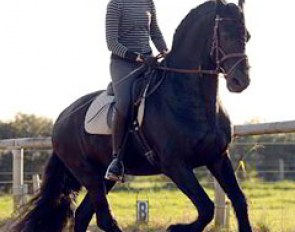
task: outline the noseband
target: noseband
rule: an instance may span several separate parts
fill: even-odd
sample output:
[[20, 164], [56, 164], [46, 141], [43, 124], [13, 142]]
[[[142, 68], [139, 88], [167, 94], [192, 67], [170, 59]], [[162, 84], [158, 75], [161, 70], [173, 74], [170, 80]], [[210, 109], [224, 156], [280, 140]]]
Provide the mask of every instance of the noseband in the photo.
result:
[[[220, 23], [224, 21], [234, 21], [237, 19], [227, 18], [223, 18], [218, 15], [216, 15], [215, 20], [214, 30], [210, 55], [213, 60], [215, 60], [216, 68], [215, 70], [205, 70], [200, 67], [199, 68], [191, 69], [182, 69], [166, 67], [159, 66], [157, 69], [174, 72], [188, 74], [202, 74], [217, 75], [221, 72], [225, 77], [225, 78], [233, 72], [241, 62], [248, 59], [246, 54], [242, 53], [231, 53], [227, 54], [221, 46], [219, 33]], [[239, 58], [232, 66], [228, 71], [223, 68], [222, 65], [224, 62], [230, 59], [237, 59], [235, 58]], [[244, 37], [243, 44], [244, 42], [245, 44], [246, 40]]]

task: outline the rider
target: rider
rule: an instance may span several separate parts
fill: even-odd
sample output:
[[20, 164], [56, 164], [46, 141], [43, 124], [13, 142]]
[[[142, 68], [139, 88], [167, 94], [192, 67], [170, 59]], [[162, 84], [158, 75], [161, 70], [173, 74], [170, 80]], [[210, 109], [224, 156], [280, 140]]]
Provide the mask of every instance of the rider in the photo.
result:
[[168, 50], [164, 39], [157, 23], [156, 12], [153, 0], [110, 0], [107, 7], [106, 22], [106, 37], [108, 49], [112, 52], [111, 57], [110, 69], [114, 92], [116, 100], [116, 105], [115, 114], [112, 127], [113, 153], [113, 159], [109, 166], [105, 175], [105, 179], [116, 181], [122, 181], [124, 169], [122, 161], [122, 151], [127, 128], [130, 108], [131, 94], [131, 88], [136, 75], [130, 75], [130, 79], [125, 77], [143, 64], [145, 57], [152, 56], [152, 50], [149, 43], [150, 38], [159, 52], [165, 55]]

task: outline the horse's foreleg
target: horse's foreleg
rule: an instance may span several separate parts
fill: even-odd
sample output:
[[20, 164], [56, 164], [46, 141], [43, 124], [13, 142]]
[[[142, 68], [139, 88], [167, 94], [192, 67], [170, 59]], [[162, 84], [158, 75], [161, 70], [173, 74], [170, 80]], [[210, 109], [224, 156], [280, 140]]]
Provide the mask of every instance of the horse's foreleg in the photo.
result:
[[226, 153], [213, 163], [207, 166], [208, 168], [217, 180], [231, 201], [233, 206], [235, 210], [239, 225], [239, 232], [252, 232], [251, 226], [249, 221], [247, 204], [246, 199], [243, 193], [238, 184], [228, 153]]
[[193, 203], [196, 207], [198, 211], [198, 219], [194, 222], [188, 225], [182, 224], [173, 225], [168, 228], [168, 231], [173, 232], [202, 232], [204, 229], [210, 222], [213, 218], [214, 214], [214, 205], [202, 187], [199, 183], [191, 169], [187, 168], [183, 165], [179, 165], [175, 166], [170, 164], [168, 168], [164, 168], [164, 172], [167, 176], [171, 178], [177, 186]]

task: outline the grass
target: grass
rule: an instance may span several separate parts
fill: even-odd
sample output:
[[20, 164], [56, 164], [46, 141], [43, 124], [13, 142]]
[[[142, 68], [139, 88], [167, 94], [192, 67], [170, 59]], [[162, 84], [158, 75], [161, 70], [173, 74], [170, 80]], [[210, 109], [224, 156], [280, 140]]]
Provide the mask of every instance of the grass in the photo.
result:
[[295, 183], [293, 182], [262, 183], [254, 183], [248, 182], [242, 185], [248, 200], [249, 205], [251, 221], [253, 221], [253, 224], [265, 229], [260, 231], [272, 231], [277, 232], [281, 231], [288, 232], [295, 232], [295, 223], [294, 219], [295, 213], [295, 200], [294, 196], [295, 192]]
[[[163, 184], [154, 184], [142, 182], [122, 185], [119, 185], [117, 189], [108, 196], [113, 212], [121, 227], [126, 231], [136, 232], [137, 231], [154, 232], [165, 231], [169, 224], [180, 222], [189, 222], [195, 219], [197, 215], [195, 209], [187, 198], [179, 191], [170, 186], [163, 188]], [[295, 182], [262, 183], [258, 181], [249, 181], [241, 185], [248, 199], [249, 206], [249, 210], [251, 221], [257, 232], [295, 232], [295, 222], [293, 219], [295, 215]], [[136, 204], [137, 200], [149, 201], [149, 222], [141, 225], [136, 225]], [[12, 203], [11, 196], [0, 196], [0, 221], [8, 219], [12, 211]], [[233, 210], [231, 210], [231, 231], [237, 231], [237, 226]], [[213, 200], [213, 189], [208, 186], [205, 190]], [[91, 224], [95, 225], [94, 219]], [[82, 193], [79, 199], [83, 197]]]
[[11, 195], [4, 195], [0, 197], [0, 221], [4, 221], [2, 220], [9, 218], [12, 213], [13, 209], [12, 208], [12, 199]]

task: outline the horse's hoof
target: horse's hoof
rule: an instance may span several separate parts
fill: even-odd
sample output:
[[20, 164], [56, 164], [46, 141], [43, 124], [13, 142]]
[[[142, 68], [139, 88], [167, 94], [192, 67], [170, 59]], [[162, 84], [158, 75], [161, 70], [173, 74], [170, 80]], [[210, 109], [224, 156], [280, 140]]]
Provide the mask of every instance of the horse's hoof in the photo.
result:
[[175, 224], [177, 225], [172, 225], [168, 227], [167, 232], [191, 232], [194, 230], [191, 230], [192, 228], [191, 229], [189, 225], [181, 224]]
[[199, 225], [195, 222], [188, 224], [178, 224], [172, 225], [168, 227], [167, 232], [203, 232], [205, 227], [206, 226], [201, 226]]
[[170, 225], [166, 231], [167, 232], [174, 232], [178, 231], [177, 228], [177, 226], [173, 225], [171, 225], [171, 227]]

